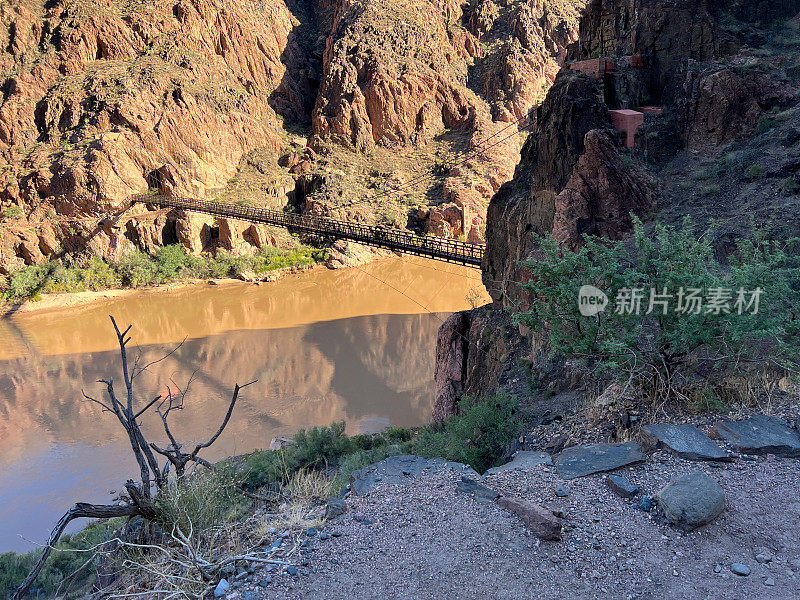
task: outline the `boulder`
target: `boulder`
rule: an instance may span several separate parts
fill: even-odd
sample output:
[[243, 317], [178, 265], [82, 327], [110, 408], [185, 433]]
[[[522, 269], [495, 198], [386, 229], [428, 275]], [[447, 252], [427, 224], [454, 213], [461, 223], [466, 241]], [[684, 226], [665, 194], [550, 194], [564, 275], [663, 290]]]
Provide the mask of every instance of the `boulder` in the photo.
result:
[[341, 498], [335, 498], [331, 497], [327, 502], [325, 510], [325, 520], [331, 520], [344, 514], [347, 510], [347, 508], [345, 500]]
[[658, 424], [654, 425], [648, 425], [642, 428], [642, 434], [645, 439], [653, 448], [664, 447], [684, 458], [691, 460], [725, 461], [730, 460], [728, 454], [695, 426], [688, 424]]
[[777, 456], [799, 458], [800, 454], [800, 433], [780, 418], [763, 415], [758, 415], [748, 419], [739, 421], [724, 421], [716, 424], [711, 431], [714, 436], [723, 439], [734, 447], [739, 452], [750, 454], [773, 454]]
[[631, 498], [639, 492], [640, 487], [630, 482], [626, 477], [611, 474], [606, 480], [607, 485], [614, 493], [623, 498]]
[[612, 471], [623, 466], [645, 461], [646, 457], [641, 448], [640, 444], [635, 442], [613, 444], [603, 443], [585, 446], [577, 446], [565, 449], [554, 461], [560, 475], [566, 480], [602, 472]]
[[295, 444], [293, 439], [282, 436], [275, 436], [271, 441], [269, 445], [269, 450], [275, 451], [284, 449], [289, 446]]
[[357, 496], [362, 496], [367, 494], [378, 485], [405, 485], [424, 474], [428, 474], [444, 470], [450, 470], [475, 479], [479, 479], [479, 475], [468, 465], [436, 458], [428, 459], [412, 455], [401, 455], [391, 457], [352, 473], [350, 480], [351, 492]]
[[560, 520], [552, 514], [552, 512], [544, 508], [522, 499], [503, 496], [498, 501], [499, 505], [516, 515], [521, 519], [534, 535], [544, 540], [553, 541], [561, 540], [562, 525]]
[[427, 225], [427, 232], [438, 237], [453, 238], [457, 238], [463, 233], [464, 219], [462, 208], [454, 203], [447, 203], [439, 206], [430, 207]]
[[658, 492], [656, 499], [669, 522], [684, 530], [689, 531], [706, 524], [712, 521], [723, 512], [725, 504], [725, 495], [723, 490], [715, 480], [702, 472], [694, 472], [676, 478]]

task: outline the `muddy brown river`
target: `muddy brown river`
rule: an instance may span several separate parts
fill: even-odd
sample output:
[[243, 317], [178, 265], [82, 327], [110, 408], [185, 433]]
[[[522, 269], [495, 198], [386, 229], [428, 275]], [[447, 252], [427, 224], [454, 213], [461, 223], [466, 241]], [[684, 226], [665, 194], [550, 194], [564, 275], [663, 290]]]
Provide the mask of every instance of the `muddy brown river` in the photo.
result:
[[[349, 433], [378, 431], [390, 425], [414, 426], [426, 423], [432, 410], [434, 354], [437, 329], [444, 317], [473, 303], [488, 301], [477, 270], [411, 257], [387, 259], [356, 269], [333, 271], [319, 269], [260, 286], [234, 283], [217, 286], [201, 284], [168, 290], [151, 290], [75, 307], [20, 313], [0, 320], [0, 552], [28, 550], [45, 540], [52, 525], [75, 501], [101, 502], [137, 471], [120, 424], [97, 406], [82, 399], [81, 390], [100, 396], [103, 392], [96, 380], [112, 375], [121, 382], [118, 353], [108, 317], [112, 313], [120, 324], [133, 324], [131, 346], [145, 360], [158, 358], [184, 340], [176, 352], [137, 379], [139, 399], [152, 398], [172, 381], [182, 385], [196, 371], [186, 409], [175, 415], [173, 428], [185, 441], [205, 440], [218, 426], [235, 383], [259, 380], [245, 390], [224, 433], [205, 457], [212, 460], [269, 446], [272, 436], [292, 434], [299, 428], [345, 420]], [[163, 442], [164, 435], [151, 417], [142, 423], [153, 441]]]

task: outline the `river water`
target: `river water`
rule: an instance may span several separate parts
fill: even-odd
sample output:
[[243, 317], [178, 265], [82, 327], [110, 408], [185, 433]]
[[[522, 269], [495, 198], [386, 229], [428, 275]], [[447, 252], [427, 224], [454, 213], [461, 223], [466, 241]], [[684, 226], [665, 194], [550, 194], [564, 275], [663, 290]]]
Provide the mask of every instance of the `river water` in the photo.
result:
[[[173, 382], [182, 387], [194, 372], [195, 376], [184, 410], [174, 414], [173, 430], [185, 441], [203, 441], [216, 430], [229, 402], [233, 384], [259, 380], [243, 392], [227, 429], [205, 456], [211, 460], [268, 446], [272, 436], [291, 434], [299, 428], [345, 420], [349, 433], [376, 432], [390, 425], [415, 426], [427, 422], [432, 409], [435, 341], [438, 327], [449, 313], [467, 308], [477, 299], [488, 301], [476, 270], [413, 257], [385, 259], [357, 269], [334, 271], [319, 269], [260, 286], [236, 283], [217, 286], [203, 284], [168, 290], [152, 290], [62, 310], [22, 313], [0, 320], [0, 551], [25, 551], [44, 541], [54, 522], [76, 501], [105, 503], [126, 479], [137, 472], [125, 434], [112, 415], [82, 398], [81, 390], [101, 398], [103, 386], [96, 381], [113, 374], [119, 392], [124, 392], [115, 337], [107, 315], [113, 314], [122, 327], [133, 324], [130, 352], [146, 361], [158, 358], [185, 340], [178, 350], [136, 380], [138, 399], [152, 398]], [[152, 417], [142, 422], [152, 441], [164, 443], [164, 435]]]

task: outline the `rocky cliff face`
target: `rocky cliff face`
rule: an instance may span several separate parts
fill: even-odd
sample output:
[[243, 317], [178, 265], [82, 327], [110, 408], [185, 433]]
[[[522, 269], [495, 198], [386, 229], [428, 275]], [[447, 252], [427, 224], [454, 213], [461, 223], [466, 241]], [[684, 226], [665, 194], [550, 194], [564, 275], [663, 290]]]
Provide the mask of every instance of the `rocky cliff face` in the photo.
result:
[[[483, 241], [487, 200], [512, 176], [518, 156], [518, 124], [551, 83], [568, 44], [576, 39], [579, 13], [586, 0], [520, 2], [479, 0], [464, 5], [450, 0], [280, 0], [274, 3], [251, 0], [53, 0], [25, 0], [0, 6], [0, 183], [0, 213], [16, 206], [5, 220], [0, 271], [85, 250], [114, 260], [130, 243], [145, 249], [174, 240], [178, 230], [187, 248], [207, 247], [208, 232], [218, 225], [175, 213], [121, 214], [129, 195], [155, 189], [165, 194], [248, 199], [281, 207], [295, 190], [292, 179], [338, 178], [324, 159], [310, 158], [305, 146], [341, 148], [367, 158], [356, 176], [372, 182], [369, 154], [377, 147], [419, 148], [449, 130], [462, 135], [473, 160], [441, 171], [435, 200], [418, 223], [435, 233]], [[320, 185], [313, 200], [337, 210], [337, 198]], [[441, 211], [457, 213], [449, 227], [442, 226]], [[238, 179], [255, 181], [246, 194]]]
[[[156, 188], [163, 193], [202, 196], [222, 187], [236, 174], [242, 156], [262, 146], [276, 153], [283, 146], [276, 111], [302, 113], [306, 81], [287, 78], [294, 61], [302, 60], [297, 42], [291, 38], [294, 18], [283, 3], [253, 6], [220, 0], [132, 3], [63, 0], [42, 5], [34, 1], [0, 8], [0, 23], [7, 39], [0, 54], [3, 100], [0, 110], [0, 150], [5, 188], [0, 194], [0, 205], [16, 204], [24, 214], [12, 230], [19, 242], [4, 237], [4, 248], [28, 262], [86, 245], [107, 258], [114, 258], [115, 249], [123, 245], [125, 232], [138, 226], [125, 217], [111, 225], [97, 225], [96, 215], [123, 210], [128, 195]], [[34, 236], [26, 225], [44, 223], [51, 233]], [[153, 230], [150, 235], [163, 244], [160, 231]]]
[[[452, 412], [463, 390], [518, 390], [519, 375], [509, 362], [527, 361], [532, 367], [531, 377], [546, 388], [575, 381], [565, 371], [547, 359], [549, 352], [542, 340], [511, 326], [500, 328], [484, 316], [527, 301], [519, 284], [528, 278], [521, 261], [536, 255], [535, 235], [550, 234], [566, 248], [577, 248], [584, 233], [623, 240], [631, 229], [631, 213], [673, 224], [689, 213], [702, 228], [714, 217], [725, 223], [716, 235], [721, 248], [729, 237], [744, 234], [741, 215], [756, 213], [758, 222], [785, 238], [799, 222], [785, 211], [786, 196], [797, 195], [798, 149], [788, 151], [800, 114], [797, 108], [800, 72], [792, 44], [800, 28], [800, 16], [782, 25], [786, 31], [768, 38], [759, 27], [797, 14], [798, 6], [779, 2], [760, 15], [758, 23], [749, 11], [758, 3], [742, 1], [718, 2], [592, 0], [580, 21], [578, 40], [567, 49], [567, 60], [588, 62], [561, 70], [542, 105], [537, 110], [534, 128], [524, 147], [513, 180], [502, 187], [489, 203], [483, 280], [494, 301], [494, 307], [452, 318], [440, 333], [436, 415], [440, 418]], [[612, 127], [611, 111], [648, 106], [656, 107], [643, 116], [632, 149], [623, 148], [623, 134]], [[512, 346], [518, 351], [505, 357], [506, 368], [484, 366], [484, 372], [497, 374], [489, 387], [481, 385], [480, 374], [468, 366]], [[467, 338], [457, 345], [456, 329]], [[531, 389], [522, 392], [522, 398], [530, 397]]]

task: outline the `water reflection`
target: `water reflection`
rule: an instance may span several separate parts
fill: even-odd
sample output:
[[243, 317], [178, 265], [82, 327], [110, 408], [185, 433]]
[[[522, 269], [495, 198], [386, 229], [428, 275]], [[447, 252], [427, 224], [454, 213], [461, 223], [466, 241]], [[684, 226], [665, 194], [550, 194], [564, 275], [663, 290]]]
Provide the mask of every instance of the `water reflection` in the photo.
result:
[[[366, 267], [401, 290], [413, 290], [413, 301], [359, 271], [323, 272], [288, 279], [269, 286], [202, 287], [138, 295], [98, 305], [47, 314], [26, 314], [0, 323], [0, 551], [31, 548], [18, 535], [41, 541], [52, 524], [74, 500], [106, 502], [109, 492], [136, 471], [126, 441], [116, 421], [97, 406], [81, 399], [81, 389], [100, 395], [97, 379], [113, 374], [122, 381], [107, 314], [112, 312], [124, 323], [132, 322], [143, 361], [155, 359], [183, 338], [187, 338], [179, 350], [141, 376], [138, 391], [141, 399], [154, 396], [171, 380], [183, 384], [193, 372], [197, 373], [185, 411], [176, 414], [174, 429], [185, 441], [204, 439], [217, 428], [235, 382], [259, 381], [245, 390], [227, 430], [211, 450], [210, 459], [265, 447], [273, 436], [290, 434], [300, 427], [346, 420], [350, 432], [379, 430], [390, 424], [409, 426], [425, 423], [432, 408], [433, 356], [437, 329], [445, 314], [465, 307], [467, 292], [478, 286], [473, 271], [445, 265], [450, 274], [417, 261], [393, 260]], [[142, 424], [159, 441], [163, 440], [153, 419]], [[435, 315], [424, 312], [420, 304], [441, 312]]]

